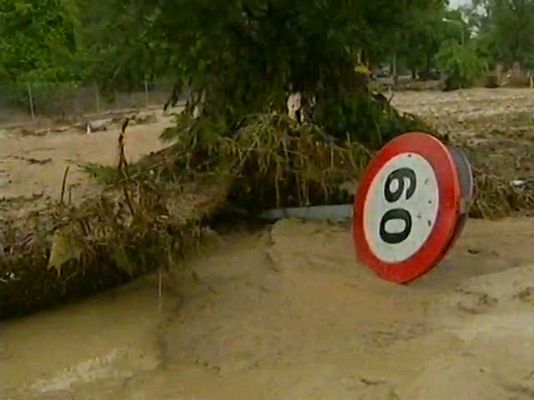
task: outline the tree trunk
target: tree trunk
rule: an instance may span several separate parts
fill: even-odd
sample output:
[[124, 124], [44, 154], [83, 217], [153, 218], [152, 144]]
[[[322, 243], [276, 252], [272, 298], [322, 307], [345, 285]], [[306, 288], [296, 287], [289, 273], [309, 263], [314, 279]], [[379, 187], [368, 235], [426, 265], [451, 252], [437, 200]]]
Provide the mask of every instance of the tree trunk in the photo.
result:
[[398, 80], [397, 61], [397, 56], [398, 55], [394, 54], [392, 60], [391, 70], [392, 72], [394, 86], [398, 84]]

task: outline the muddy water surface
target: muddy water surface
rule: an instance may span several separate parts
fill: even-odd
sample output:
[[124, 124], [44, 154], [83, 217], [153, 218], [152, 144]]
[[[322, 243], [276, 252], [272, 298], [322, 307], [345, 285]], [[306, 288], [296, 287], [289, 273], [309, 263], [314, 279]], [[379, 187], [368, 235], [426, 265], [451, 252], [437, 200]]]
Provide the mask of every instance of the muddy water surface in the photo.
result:
[[517, 219], [497, 222], [471, 221], [453, 252], [433, 273], [408, 287], [385, 283], [354, 262], [349, 227], [282, 221], [267, 231], [226, 234], [200, 256], [188, 262], [199, 274], [199, 283], [189, 282], [181, 293], [165, 290], [161, 312], [158, 308], [158, 279], [153, 275], [127, 286], [75, 304], [3, 323], [1, 358], [5, 399], [309, 399], [482, 399], [527, 398], [534, 388], [534, 219]]

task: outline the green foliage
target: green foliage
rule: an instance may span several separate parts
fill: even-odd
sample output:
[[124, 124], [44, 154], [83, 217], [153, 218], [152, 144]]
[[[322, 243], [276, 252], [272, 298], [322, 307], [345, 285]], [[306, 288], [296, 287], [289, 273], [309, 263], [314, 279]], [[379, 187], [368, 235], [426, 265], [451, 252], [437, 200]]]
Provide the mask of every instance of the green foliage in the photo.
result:
[[[114, 11], [114, 24], [105, 42], [122, 44], [121, 54], [110, 52], [118, 56], [113, 62], [107, 62], [98, 68], [108, 68], [107, 76], [135, 76], [142, 73], [174, 74], [197, 90], [206, 90], [207, 96], [204, 111], [215, 122], [235, 131], [244, 115], [273, 111], [284, 112], [288, 91], [292, 89], [314, 94], [319, 107], [324, 107], [334, 99], [342, 99], [359, 89], [354, 71], [357, 52], [362, 49], [375, 58], [386, 51], [391, 37], [400, 30], [408, 28], [408, 21], [416, 9], [423, 13], [428, 9], [444, 5], [442, 0], [408, 0], [401, 3], [386, 1], [326, 1], [240, 0], [224, 1], [206, 0], [194, 2], [179, 0], [169, 2], [135, 1], [121, 1]], [[123, 26], [124, 32], [116, 35], [117, 26]]]
[[[212, 118], [202, 117], [198, 119], [193, 118], [189, 113], [180, 113], [176, 119], [176, 126], [164, 130], [160, 138], [166, 142], [175, 141], [177, 137], [184, 137], [191, 138], [200, 143], [203, 147], [208, 148], [215, 144], [219, 137], [226, 135], [229, 133], [226, 126], [223, 121], [218, 121]], [[196, 142], [194, 143], [189, 143], [193, 146], [197, 144]]]
[[[194, 124], [192, 129], [217, 135], [236, 131], [247, 115], [271, 111], [284, 112], [289, 90], [297, 90], [315, 95], [318, 109], [337, 108], [347, 109], [347, 104], [352, 104], [346, 126], [339, 131], [354, 132], [374, 143], [383, 135], [382, 128], [363, 129], [376, 126], [376, 113], [368, 117], [373, 123], [358, 123], [358, 119], [368, 118], [357, 114], [367, 107], [349, 99], [361, 96], [357, 92], [362, 89], [354, 72], [356, 53], [363, 49], [375, 58], [386, 51], [391, 36], [400, 30], [409, 28], [408, 22], [416, 8], [419, 12], [443, 6], [443, 0], [407, 0], [402, 4], [382, 0], [373, 2], [355, 1], [334, 2], [321, 0], [292, 2], [281, 0], [234, 0], [221, 2], [216, 0], [156, 2], [145, 0], [117, 0], [90, 2], [86, 0], [76, 0], [82, 40], [77, 53], [78, 66], [110, 88], [134, 89], [144, 78], [165, 75], [176, 76], [178, 81], [197, 91], [205, 90], [207, 94], [203, 117]], [[328, 123], [323, 113], [322, 122]]]
[[137, 1], [102, 0], [98, 1], [76, 0], [79, 10], [81, 29], [84, 45], [83, 62], [89, 74], [101, 83], [103, 89], [115, 89], [132, 90], [139, 89], [145, 78], [153, 79], [156, 73], [160, 74], [171, 71], [176, 66], [168, 56], [170, 46], [153, 26], [154, 18], [159, 13], [157, 5], [149, 2]]
[[399, 134], [414, 130], [425, 130], [426, 126], [423, 122], [410, 116], [398, 113], [387, 101], [383, 96], [371, 96], [365, 92], [356, 92], [339, 99], [333, 99], [323, 108], [319, 110], [317, 120], [331, 136], [339, 140], [345, 140], [347, 136], [371, 148], [378, 148]]
[[[121, 175], [117, 168], [113, 166], [106, 166], [96, 163], [89, 162], [91, 163], [75, 163], [79, 169], [90, 177], [97, 183], [104, 186], [108, 186], [119, 183], [121, 179]], [[131, 166], [127, 169], [131, 172]]]
[[534, 0], [474, 0], [473, 6], [469, 11], [471, 24], [476, 28], [479, 34], [477, 39], [480, 51], [488, 57], [492, 63], [501, 62], [510, 65], [514, 62], [520, 62], [523, 66], [534, 67], [534, 11]]
[[416, 8], [411, 11], [406, 28], [398, 32], [396, 36], [395, 49], [400, 60], [411, 70], [430, 70], [433, 65], [433, 58], [439, 48], [440, 43], [447, 37], [452, 37], [446, 30], [450, 27], [441, 20], [446, 14], [444, 2], [434, 2], [427, 8]]
[[532, 62], [532, 55], [534, 52], [534, 0], [496, 0], [492, 2], [492, 27], [491, 31], [496, 47], [497, 57], [507, 61], [519, 61], [524, 64], [528, 64]]
[[76, 4], [69, 0], [60, 1], [54, 0], [0, 0], [0, 79], [4, 82], [20, 82], [40, 80], [52, 82], [59, 81], [63, 82], [77, 79], [82, 75], [81, 71], [72, 68], [73, 58], [78, 49], [78, 20]]
[[465, 88], [471, 86], [476, 78], [481, 76], [487, 66], [486, 62], [478, 56], [475, 50], [470, 46], [463, 46], [453, 41], [446, 41], [441, 47], [437, 56], [437, 62], [441, 70], [448, 76], [447, 89]]
[[424, 8], [415, 8], [411, 10], [406, 26], [395, 34], [389, 46], [389, 55], [396, 54], [397, 66], [403, 69], [408, 69], [414, 76], [418, 74], [421, 79], [437, 79], [436, 55], [444, 41], [453, 40], [459, 43], [468, 43], [472, 36], [470, 28], [467, 22], [463, 20], [462, 13], [458, 10], [447, 9], [443, 2], [436, 1]]
[[216, 0], [154, 2], [150, 0], [0, 0], [0, 82], [29, 81], [74, 82], [93, 77], [110, 88], [137, 89], [146, 77], [151, 81], [157, 76], [170, 75], [182, 82], [209, 89], [213, 111], [218, 118], [232, 123], [238, 116], [261, 111], [265, 108], [282, 109], [288, 87], [316, 92], [319, 98], [342, 95], [335, 82], [349, 82], [356, 53], [363, 49], [367, 60], [376, 64], [396, 54], [399, 63], [425, 76], [436, 67], [436, 56], [442, 43], [447, 40], [466, 41], [476, 40], [478, 54], [492, 63], [518, 61], [527, 66], [534, 66], [534, 0], [474, 0], [472, 7], [463, 9], [469, 15], [469, 26], [465, 23], [459, 10], [447, 10], [444, 0], [367, 1], [287, 0]]

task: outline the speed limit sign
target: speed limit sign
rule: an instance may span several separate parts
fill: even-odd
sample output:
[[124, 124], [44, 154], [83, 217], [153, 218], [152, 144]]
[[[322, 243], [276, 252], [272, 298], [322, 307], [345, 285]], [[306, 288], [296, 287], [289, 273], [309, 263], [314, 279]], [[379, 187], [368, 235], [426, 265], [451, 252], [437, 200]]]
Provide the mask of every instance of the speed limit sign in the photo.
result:
[[473, 182], [472, 171], [466, 156], [459, 148], [448, 147], [436, 138], [428, 134], [415, 132], [400, 136], [388, 143], [370, 163], [360, 182], [355, 198], [353, 218], [353, 237], [358, 257], [382, 278], [393, 282], [407, 283], [431, 270], [445, 255], [460, 232], [467, 217], [468, 209], [473, 197]]

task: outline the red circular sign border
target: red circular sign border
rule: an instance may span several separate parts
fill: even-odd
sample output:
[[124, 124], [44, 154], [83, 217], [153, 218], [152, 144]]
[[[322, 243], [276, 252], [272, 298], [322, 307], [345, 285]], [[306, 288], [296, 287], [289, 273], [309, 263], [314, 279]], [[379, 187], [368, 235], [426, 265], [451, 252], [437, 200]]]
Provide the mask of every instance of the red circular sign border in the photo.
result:
[[[359, 259], [370, 267], [383, 279], [397, 283], [408, 283], [430, 271], [445, 255], [452, 244], [459, 222], [460, 185], [454, 161], [446, 146], [436, 138], [427, 133], [421, 132], [410, 132], [402, 135], [394, 139], [384, 146], [370, 163], [362, 176], [354, 202], [353, 227], [353, 237], [356, 253]], [[428, 239], [421, 249], [409, 258], [401, 263], [388, 263], [381, 260], [374, 255], [368, 244], [365, 236], [363, 220], [363, 212], [367, 193], [374, 178], [380, 170], [392, 157], [405, 152], [417, 153], [426, 159], [431, 165], [438, 179], [439, 207], [435, 225]]]

